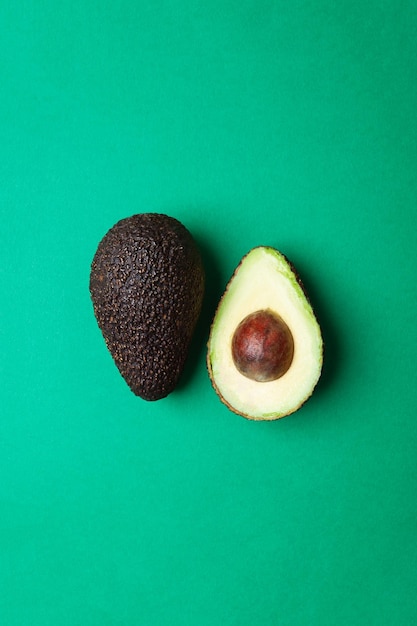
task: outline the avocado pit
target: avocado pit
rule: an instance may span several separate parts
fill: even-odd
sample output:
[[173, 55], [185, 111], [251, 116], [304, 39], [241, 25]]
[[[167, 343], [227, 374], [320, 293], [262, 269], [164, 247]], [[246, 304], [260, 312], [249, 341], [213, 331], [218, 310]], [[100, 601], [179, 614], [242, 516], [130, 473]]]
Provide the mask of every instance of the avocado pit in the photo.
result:
[[292, 334], [287, 324], [278, 314], [268, 308], [251, 313], [242, 320], [234, 332], [232, 340], [232, 355], [234, 363], [239, 372], [249, 379], [259, 382], [268, 382], [276, 380], [283, 376], [291, 366], [294, 352], [294, 342]]

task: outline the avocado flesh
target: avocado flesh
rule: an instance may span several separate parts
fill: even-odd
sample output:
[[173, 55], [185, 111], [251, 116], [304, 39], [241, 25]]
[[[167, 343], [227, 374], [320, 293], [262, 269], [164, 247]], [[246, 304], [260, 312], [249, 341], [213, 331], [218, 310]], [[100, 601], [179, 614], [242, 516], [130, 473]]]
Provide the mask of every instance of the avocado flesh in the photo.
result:
[[[211, 329], [208, 345], [207, 364], [212, 383], [221, 400], [234, 412], [253, 420], [274, 420], [293, 413], [310, 397], [320, 377], [323, 359], [323, 343], [320, 328], [310, 304], [291, 264], [285, 256], [273, 248], [261, 246], [251, 250], [242, 260], [231, 279], [217, 309]], [[263, 309], [269, 309], [276, 312], [288, 326], [293, 337], [294, 345], [293, 359], [287, 372], [279, 379], [268, 382], [259, 382], [249, 379], [241, 374], [234, 363], [231, 349], [234, 332], [243, 319], [253, 312]]]
[[110, 229], [100, 242], [92, 262], [90, 276], [90, 292], [96, 318], [108, 348], [121, 374], [135, 395], [151, 401], [165, 397], [174, 390], [183, 370], [194, 329], [201, 309], [204, 287], [204, 273], [200, 253], [190, 232], [176, 219], [166, 215], [154, 213], [142, 213], [121, 220]]

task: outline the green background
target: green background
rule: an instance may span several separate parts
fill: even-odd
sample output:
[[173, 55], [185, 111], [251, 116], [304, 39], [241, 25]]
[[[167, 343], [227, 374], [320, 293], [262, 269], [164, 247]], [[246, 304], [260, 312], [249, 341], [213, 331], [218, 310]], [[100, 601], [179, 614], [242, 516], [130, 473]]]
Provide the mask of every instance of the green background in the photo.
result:
[[[2, 0], [0, 7], [0, 274], [1, 286], [0, 553], [0, 622], [6, 626], [191, 625], [260, 626], [417, 625], [417, 421], [416, 416], [417, 270], [417, 4], [412, 0], [392, 2], [242, 0], [171, 1]], [[164, 212], [179, 218], [195, 235], [204, 256], [208, 281], [204, 308], [187, 367], [178, 390], [161, 402], [147, 403], [131, 394], [108, 354], [94, 318], [88, 290], [89, 267], [99, 239], [120, 218], [144, 211]], [[238, 261], [252, 246], [274, 245], [292, 260], [304, 280], [321, 323], [327, 348], [323, 377], [312, 399], [295, 415], [273, 423], [252, 423], [227, 411], [212, 390], [205, 367], [205, 343], [215, 306]]]

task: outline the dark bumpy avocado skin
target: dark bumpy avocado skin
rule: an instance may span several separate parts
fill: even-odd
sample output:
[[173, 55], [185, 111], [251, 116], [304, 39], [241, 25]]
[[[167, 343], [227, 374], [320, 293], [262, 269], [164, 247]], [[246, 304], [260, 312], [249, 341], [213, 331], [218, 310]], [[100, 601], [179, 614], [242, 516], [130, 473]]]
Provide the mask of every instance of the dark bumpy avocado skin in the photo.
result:
[[165, 397], [175, 388], [184, 366], [190, 342], [201, 308], [204, 289], [204, 273], [200, 254], [195, 242], [188, 230], [176, 219], [162, 214], [143, 213], [122, 220], [111, 228], [99, 244], [91, 266], [90, 289], [95, 315], [107, 345], [120, 372], [133, 392], [144, 399], [152, 401]]

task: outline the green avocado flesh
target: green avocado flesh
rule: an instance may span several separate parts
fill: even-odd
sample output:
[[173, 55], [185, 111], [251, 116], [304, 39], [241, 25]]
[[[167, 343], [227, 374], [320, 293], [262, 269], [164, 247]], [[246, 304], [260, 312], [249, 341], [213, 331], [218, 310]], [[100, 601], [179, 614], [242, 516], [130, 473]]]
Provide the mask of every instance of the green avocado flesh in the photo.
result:
[[[323, 359], [323, 343], [320, 328], [308, 299], [293, 267], [285, 256], [273, 248], [260, 246], [251, 250], [242, 260], [232, 277], [218, 306], [211, 329], [208, 345], [207, 364], [213, 386], [222, 401], [230, 410], [247, 418], [257, 420], [274, 420], [290, 414], [298, 410], [311, 395], [321, 375]], [[248, 317], [261, 313], [267, 312], [283, 321], [284, 326], [288, 327], [291, 338], [290, 347], [283, 350], [284, 357], [278, 354], [276, 368], [279, 377], [254, 379], [241, 371], [234, 352], [235, 335], [238, 328]], [[279, 338], [276, 343], [279, 349], [283, 341]], [[280, 366], [280, 358], [289, 361]], [[284, 355], [291, 349], [290, 357]], [[261, 358], [261, 369], [264, 362]]]
[[146, 400], [159, 400], [174, 391], [184, 367], [194, 329], [201, 309], [204, 287], [204, 273], [200, 254], [196, 244], [189, 231], [176, 219], [163, 214], [143, 213], [122, 220], [110, 229], [99, 244], [91, 266], [90, 279], [90, 292], [97, 321], [109, 350], [121, 374], [133, 392]]

